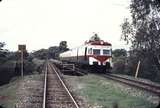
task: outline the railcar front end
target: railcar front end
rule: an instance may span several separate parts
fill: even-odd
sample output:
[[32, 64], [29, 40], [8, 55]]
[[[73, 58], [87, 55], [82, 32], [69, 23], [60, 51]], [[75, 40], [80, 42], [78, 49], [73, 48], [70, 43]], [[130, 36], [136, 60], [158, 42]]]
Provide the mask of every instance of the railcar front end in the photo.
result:
[[100, 68], [111, 69], [112, 67], [112, 53], [111, 46], [106, 46], [94, 45], [90, 45], [92, 46], [88, 46], [88, 61], [89, 65], [97, 68], [99, 67]]

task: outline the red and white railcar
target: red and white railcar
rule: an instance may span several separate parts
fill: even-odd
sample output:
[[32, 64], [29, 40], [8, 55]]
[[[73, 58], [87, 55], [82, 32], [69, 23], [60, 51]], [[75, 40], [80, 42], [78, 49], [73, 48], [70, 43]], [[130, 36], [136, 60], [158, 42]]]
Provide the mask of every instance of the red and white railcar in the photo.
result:
[[101, 68], [108, 69], [112, 68], [112, 45], [110, 43], [106, 42], [105, 42], [102, 40], [98, 41], [91, 41], [87, 42], [83, 45], [73, 49], [70, 49], [70, 50], [60, 54], [59, 56], [62, 61], [66, 61], [76, 63], [83, 65], [89, 66], [93, 66], [97, 68], [99, 67]]

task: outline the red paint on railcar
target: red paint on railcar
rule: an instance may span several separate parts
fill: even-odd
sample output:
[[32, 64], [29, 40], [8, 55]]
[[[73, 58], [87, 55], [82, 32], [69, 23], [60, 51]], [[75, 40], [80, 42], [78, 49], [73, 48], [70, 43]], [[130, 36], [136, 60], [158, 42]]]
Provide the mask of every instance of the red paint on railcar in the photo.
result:
[[107, 42], [105, 42], [102, 40], [98, 41], [93, 41], [85, 42], [85, 44], [96, 45], [109, 46], [111, 46], [111, 43]]
[[98, 55], [88, 55], [88, 57], [92, 57], [101, 62], [101, 63], [107, 60], [108, 59], [112, 57], [110, 56]]

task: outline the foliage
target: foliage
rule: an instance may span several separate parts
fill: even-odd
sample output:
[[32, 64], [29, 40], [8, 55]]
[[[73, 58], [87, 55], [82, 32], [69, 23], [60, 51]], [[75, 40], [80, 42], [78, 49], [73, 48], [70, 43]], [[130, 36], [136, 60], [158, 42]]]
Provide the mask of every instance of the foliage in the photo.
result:
[[59, 45], [59, 50], [61, 51], [65, 51], [69, 50], [67, 47], [67, 41], [61, 41]]
[[31, 54], [32, 57], [33, 55], [33, 59], [35, 57], [36, 58], [43, 59], [47, 59], [48, 54], [48, 50], [46, 49], [41, 49], [37, 51], [36, 51]]
[[[6, 49], [3, 49], [3, 48], [6, 44], [4, 42], [0, 42], [0, 63], [3, 63], [7, 61], [8, 60], [18, 60], [16, 59], [20, 58], [20, 54], [17, 52], [12, 52]], [[27, 51], [25, 54], [24, 52], [24, 54], [25, 59], [28, 55]]]
[[127, 51], [124, 49], [115, 49], [112, 53], [114, 57], [116, 57], [125, 56], [126, 58], [127, 54]]
[[2, 48], [6, 45], [5, 44], [4, 42], [0, 42], [0, 63], [2, 63], [6, 61], [6, 55], [8, 51]]
[[155, 0], [151, 1], [153, 0], [132, 0], [131, 3], [130, 7], [132, 15], [132, 22], [129, 22], [128, 19], [125, 19], [123, 24], [122, 25], [122, 39], [124, 39], [126, 41], [130, 41], [132, 45], [132, 49], [142, 54], [146, 54], [150, 53], [154, 55], [153, 56], [157, 57], [159, 52], [160, 52], [160, 21], [160, 17], [158, 14], [158, 9], [154, 4]]
[[0, 42], [0, 50], [2, 50], [2, 49], [6, 44], [4, 42]]
[[122, 73], [120, 74], [125, 73], [127, 74], [126, 71], [126, 63], [127, 57], [126, 59], [127, 55], [127, 51], [124, 49], [115, 49], [115, 51], [114, 49], [112, 53], [113, 57], [113, 63], [114, 67], [112, 71], [114, 73]]
[[70, 49], [67, 48], [67, 41], [61, 41], [59, 45], [60, 46], [52, 46], [47, 49], [41, 49], [32, 53], [33, 54], [30, 54], [29, 58], [32, 59], [35, 57], [35, 58], [44, 59], [50, 58], [57, 59], [59, 55], [59, 53], [61, 53]]
[[25, 75], [32, 74], [35, 70], [36, 65], [34, 64], [32, 63], [34, 62], [28, 62], [30, 61], [26, 60], [24, 62], [24, 73]]
[[59, 53], [60, 48], [57, 46], [52, 46], [54, 47], [49, 47], [48, 50], [48, 58], [57, 58]]
[[[153, 76], [156, 76], [160, 70], [160, 58], [159, 60], [160, 52], [160, 14], [159, 16], [160, 8], [160, 2], [157, 0], [131, 0], [130, 9], [132, 18], [132, 22], [127, 19], [126, 18], [121, 26], [122, 28], [122, 39], [126, 41], [128, 44], [130, 41], [131, 45], [131, 51], [130, 56], [133, 56], [138, 60], [142, 61], [144, 64], [141, 65], [141, 70], [140, 68], [141, 73], [144, 73], [140, 76], [145, 77], [147, 76], [147, 73], [154, 74]], [[153, 80], [156, 78], [150, 77], [149, 78]], [[148, 67], [152, 68], [146, 70], [147, 66]], [[136, 65], [134, 64], [130, 63], [133, 65]]]
[[9, 82], [10, 80], [14, 75], [15, 62], [13, 61], [8, 61], [0, 65], [0, 75], [1, 73], [0, 78], [0, 85], [4, 84]]
[[112, 73], [121, 73], [119, 74], [125, 73], [125, 64], [126, 58], [123, 56], [118, 57], [114, 58], [113, 64], [115, 64], [113, 66], [115, 67], [112, 69]]
[[[17, 52], [12, 52], [2, 48], [6, 45], [5, 44], [4, 42], [0, 42], [0, 75], [1, 73], [0, 78], [0, 85], [7, 83], [11, 80], [11, 78], [17, 75], [20, 75], [20, 71], [21, 73], [20, 68], [21, 68], [20, 65], [20, 61], [21, 53]], [[27, 74], [32, 73], [33, 70], [34, 72], [34, 64], [32, 62], [28, 61], [28, 53], [26, 52], [23, 53], [24, 57], [24, 73]]]
[[32, 62], [35, 66], [34, 67], [34, 72], [35, 70], [34, 74], [36, 72], [41, 73], [44, 66], [44, 64], [45, 60], [42, 60], [35, 58], [32, 60]]

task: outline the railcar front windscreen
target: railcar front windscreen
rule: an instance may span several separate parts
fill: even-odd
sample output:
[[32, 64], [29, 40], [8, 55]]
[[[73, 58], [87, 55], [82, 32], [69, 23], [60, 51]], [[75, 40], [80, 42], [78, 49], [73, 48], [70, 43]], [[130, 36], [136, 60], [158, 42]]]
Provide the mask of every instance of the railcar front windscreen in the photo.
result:
[[103, 55], [110, 55], [110, 50], [103, 50]]
[[93, 54], [98, 55], [100, 55], [100, 49], [93, 49]]

